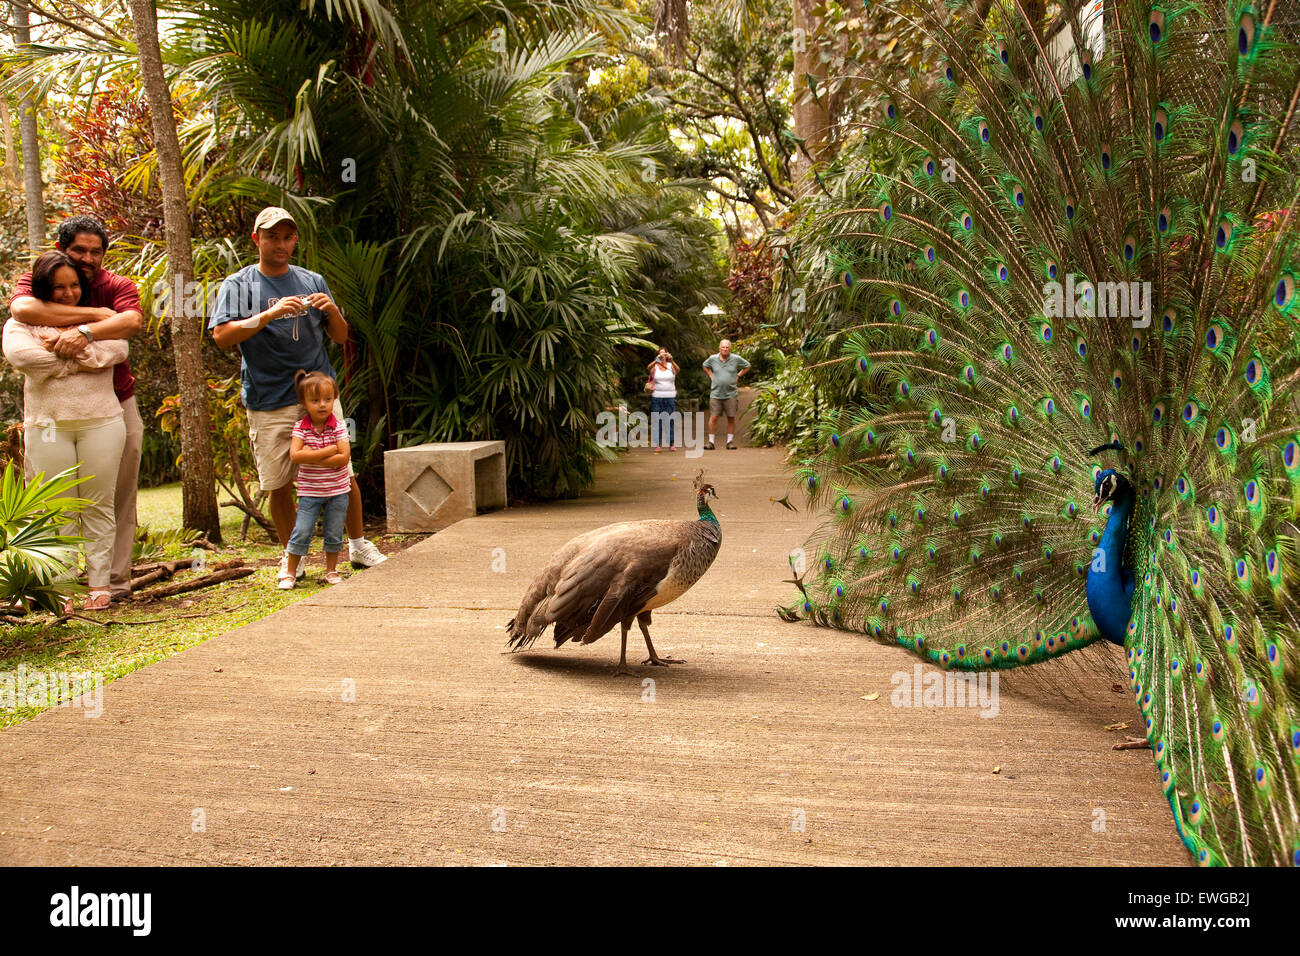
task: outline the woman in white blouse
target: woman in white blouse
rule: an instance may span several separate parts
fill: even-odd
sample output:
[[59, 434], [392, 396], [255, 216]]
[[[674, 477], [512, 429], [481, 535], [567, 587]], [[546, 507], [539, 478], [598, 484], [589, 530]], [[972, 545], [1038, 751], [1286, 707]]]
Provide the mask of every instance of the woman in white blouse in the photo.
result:
[[[127, 341], [119, 339], [93, 341], [84, 326], [87, 343], [79, 353], [65, 360], [52, 350], [59, 329], [30, 326], [10, 318], [3, 327], [3, 355], [24, 377], [24, 451], [31, 473], [49, 477], [76, 466], [82, 479], [75, 493], [91, 502], [80, 514], [81, 535], [86, 538], [85, 555], [90, 592], [84, 608], [97, 609], [108, 608], [112, 550], [115, 536], [114, 498], [117, 476], [125, 442], [125, 428], [121, 406], [113, 390], [113, 366], [127, 359]], [[32, 267], [32, 294], [39, 299], [66, 305], [82, 304], [82, 283], [74, 262], [57, 250], [41, 255]], [[75, 526], [69, 526], [64, 533], [75, 533]]]
[[681, 370], [666, 348], [661, 348], [655, 358], [649, 365], [649, 374], [654, 386], [651, 396], [651, 431], [655, 454], [661, 453], [663, 434], [666, 428], [669, 452], [675, 451], [674, 417], [677, 392], [674, 380]]

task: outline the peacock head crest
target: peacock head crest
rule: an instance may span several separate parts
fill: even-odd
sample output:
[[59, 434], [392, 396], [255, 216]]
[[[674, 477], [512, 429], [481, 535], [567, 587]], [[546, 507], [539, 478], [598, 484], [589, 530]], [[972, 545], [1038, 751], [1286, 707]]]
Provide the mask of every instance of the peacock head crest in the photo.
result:
[[702, 469], [695, 478], [693, 484], [697, 495], [697, 499], [706, 503], [709, 497], [716, 498], [718, 497], [716, 490], [712, 485], [704, 481], [704, 473]]
[[1095, 494], [1093, 500], [1094, 512], [1098, 511], [1105, 502], [1114, 499], [1122, 486], [1128, 484], [1127, 480], [1113, 469], [1107, 469], [1098, 473], [1095, 478]]
[[[1098, 471], [1094, 479], [1094, 495], [1093, 504], [1094, 512], [1099, 511], [1104, 503], [1116, 499], [1125, 493], [1132, 494], [1133, 484], [1128, 478], [1113, 468]], [[1090, 456], [1109, 450], [1119, 450], [1127, 460], [1127, 448], [1117, 440], [1089, 451]]]

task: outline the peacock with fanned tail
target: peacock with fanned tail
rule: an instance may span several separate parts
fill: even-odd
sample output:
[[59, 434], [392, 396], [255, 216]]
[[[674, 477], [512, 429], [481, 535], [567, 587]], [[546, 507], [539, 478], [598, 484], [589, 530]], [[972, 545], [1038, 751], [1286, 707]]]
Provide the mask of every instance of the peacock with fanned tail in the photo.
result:
[[844, 400], [820, 422], [820, 452], [801, 464], [797, 478], [828, 519], [808, 548], [812, 568], [784, 614], [897, 642], [948, 669], [1005, 668], [1048, 660], [1103, 639], [1125, 647], [1130, 684], [1180, 837], [1201, 864], [1300, 864], [1300, 344], [1300, 53], [1292, 3], [1067, 0], [1050, 24], [1016, 0], [970, 4], [921, 1], [893, 5], [935, 68], [930, 75], [868, 79], [874, 99], [862, 143], [875, 143], [870, 166], [847, 145], [835, 186], [792, 239], [793, 285], [813, 285], [822, 340], [835, 346], [818, 373]]

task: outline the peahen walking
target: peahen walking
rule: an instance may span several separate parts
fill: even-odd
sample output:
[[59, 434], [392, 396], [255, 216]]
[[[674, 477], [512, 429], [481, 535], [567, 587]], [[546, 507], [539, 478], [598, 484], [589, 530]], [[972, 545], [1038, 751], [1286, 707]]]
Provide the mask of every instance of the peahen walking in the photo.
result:
[[797, 474], [828, 521], [810, 546], [811, 571], [785, 616], [858, 631], [913, 649], [946, 669], [1002, 668], [1048, 660], [1103, 638], [1126, 647], [1129, 679], [1179, 835], [1201, 864], [1300, 864], [1300, 388], [1300, 232], [1300, 63], [1293, 3], [1067, 0], [1057, 21], [1039, 26], [1016, 0], [995, 0], [986, 20], [961, 3], [896, 3], [934, 70], [924, 75], [873, 80], [877, 96], [860, 147], [847, 140], [835, 188], [792, 247], [800, 261], [811, 262], [825, 340], [839, 343], [819, 374], [842, 401], [822, 422], [821, 449]]
[[698, 521], [648, 520], [611, 524], [583, 534], [566, 543], [531, 583], [514, 618], [507, 624], [510, 648], [517, 650], [529, 647], [551, 624], [556, 648], [568, 641], [590, 645], [620, 622], [623, 636], [617, 674], [630, 674], [626, 664], [626, 640], [634, 618], [642, 631], [650, 657], [642, 664], [663, 665], [685, 662], [657, 656], [648, 631], [652, 610], [676, 600], [699, 580], [713, 563], [721, 544], [721, 527], [707, 501], [718, 496], [712, 485], [702, 482], [702, 474], [695, 481]]

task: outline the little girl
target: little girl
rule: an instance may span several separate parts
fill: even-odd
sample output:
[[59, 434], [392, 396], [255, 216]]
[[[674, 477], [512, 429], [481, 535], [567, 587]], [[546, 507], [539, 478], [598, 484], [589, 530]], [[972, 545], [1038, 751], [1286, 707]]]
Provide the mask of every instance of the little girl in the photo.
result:
[[299, 466], [295, 483], [298, 497], [297, 519], [286, 549], [286, 564], [278, 579], [278, 588], [287, 590], [295, 587], [298, 564], [307, 553], [317, 518], [323, 514], [323, 534], [326, 563], [325, 581], [333, 586], [343, 581], [336, 568], [342, 543], [351, 479], [349, 473], [350, 450], [347, 428], [331, 412], [338, 393], [337, 384], [331, 376], [319, 371], [308, 372], [299, 370], [293, 381], [299, 402], [309, 412], [292, 430], [290, 460]]

